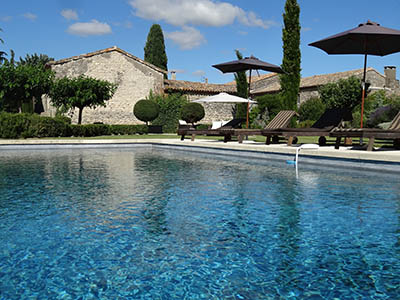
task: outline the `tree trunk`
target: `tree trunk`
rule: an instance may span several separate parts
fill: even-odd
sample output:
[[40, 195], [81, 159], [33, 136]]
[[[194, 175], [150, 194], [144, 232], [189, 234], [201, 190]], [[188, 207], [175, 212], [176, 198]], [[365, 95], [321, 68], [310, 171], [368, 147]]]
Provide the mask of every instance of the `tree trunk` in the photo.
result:
[[78, 119], [78, 124], [80, 125], [82, 121], [82, 114], [83, 108], [79, 108]]

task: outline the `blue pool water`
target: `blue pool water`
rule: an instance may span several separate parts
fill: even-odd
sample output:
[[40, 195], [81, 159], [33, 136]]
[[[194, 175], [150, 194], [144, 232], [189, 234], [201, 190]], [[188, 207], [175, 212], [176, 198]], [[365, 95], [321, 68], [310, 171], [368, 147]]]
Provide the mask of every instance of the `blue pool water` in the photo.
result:
[[208, 157], [182, 152], [169, 152], [154, 150], [76, 150], [0, 151], [0, 299], [400, 299], [400, 184], [397, 175], [384, 175], [300, 166], [297, 178], [293, 167], [285, 163], [239, 162], [237, 158], [225, 160], [221, 157]]

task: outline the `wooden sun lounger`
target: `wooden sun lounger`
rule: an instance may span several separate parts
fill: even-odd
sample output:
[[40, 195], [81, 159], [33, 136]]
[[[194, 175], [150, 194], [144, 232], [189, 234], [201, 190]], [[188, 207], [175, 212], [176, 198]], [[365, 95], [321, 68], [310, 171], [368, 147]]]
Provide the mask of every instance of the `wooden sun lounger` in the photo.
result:
[[[239, 137], [238, 138], [239, 143], [242, 143], [245, 136], [254, 135], [263, 135], [263, 131], [270, 130], [274, 130], [288, 127], [292, 118], [298, 115], [295, 111], [291, 110], [283, 110], [278, 113], [267, 125], [264, 129], [235, 129], [234, 131], [234, 135]], [[267, 135], [266, 144], [270, 144], [271, 139], [274, 135], [272, 133], [271, 135]]]
[[195, 140], [196, 135], [218, 136], [222, 136], [224, 137], [224, 141], [225, 143], [231, 140], [232, 136], [234, 133], [234, 128], [237, 127], [241, 126], [241, 124], [245, 122], [245, 119], [239, 118], [235, 118], [237, 119], [233, 119], [219, 128], [215, 129], [206, 129], [184, 128], [178, 128], [178, 135], [182, 136], [181, 137], [182, 142], [183, 141], [185, 137], [185, 135], [190, 135], [191, 137], [191, 141]]
[[352, 116], [350, 110], [341, 108], [327, 109], [320, 118], [309, 128], [289, 128], [270, 130], [263, 130], [262, 134], [268, 137], [273, 135], [286, 137], [288, 140], [288, 146], [291, 146], [293, 142], [296, 143], [297, 136], [319, 136], [319, 145], [323, 147], [326, 143], [326, 136], [329, 136], [331, 131], [335, 128], [340, 126], [343, 121], [348, 121], [352, 119]]
[[375, 140], [393, 140], [393, 145], [395, 149], [400, 149], [400, 110], [387, 129], [369, 128], [335, 128], [330, 134], [331, 137], [336, 137], [335, 149], [340, 149], [341, 138], [368, 138], [369, 140], [366, 151], [372, 151]]

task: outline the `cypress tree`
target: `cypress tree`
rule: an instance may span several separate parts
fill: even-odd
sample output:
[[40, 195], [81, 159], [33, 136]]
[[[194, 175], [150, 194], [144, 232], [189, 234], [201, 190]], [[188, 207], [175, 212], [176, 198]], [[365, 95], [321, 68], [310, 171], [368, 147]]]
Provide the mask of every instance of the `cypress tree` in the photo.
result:
[[299, 93], [300, 81], [300, 73], [301, 69], [300, 65], [301, 61], [300, 42], [300, 23], [299, 19], [300, 13], [300, 8], [296, 0], [286, 0], [285, 11], [283, 15], [284, 27], [282, 31], [283, 49], [283, 55], [282, 68], [285, 73], [280, 75], [280, 82], [282, 91], [283, 103], [285, 109], [297, 109], [297, 98]]
[[[244, 71], [240, 71], [242, 72], [237, 72], [234, 74], [235, 82], [236, 82], [237, 94], [239, 97], [248, 98], [248, 86], [246, 72]], [[243, 103], [241, 104], [237, 104], [236, 107], [235, 117], [238, 118], [246, 118], [247, 110], [247, 104]], [[236, 55], [238, 60], [243, 59], [243, 56], [239, 50], [235, 50]]]
[[160, 24], [153, 24], [151, 27], [148, 35], [146, 44], [144, 48], [144, 60], [166, 71], [167, 71], [167, 57], [166, 53], [163, 33]]

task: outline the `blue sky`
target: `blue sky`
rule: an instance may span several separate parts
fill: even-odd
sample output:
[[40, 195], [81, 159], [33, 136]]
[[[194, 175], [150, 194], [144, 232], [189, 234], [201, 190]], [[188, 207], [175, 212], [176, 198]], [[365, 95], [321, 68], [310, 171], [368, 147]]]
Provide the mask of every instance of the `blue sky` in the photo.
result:
[[[282, 60], [282, 15], [284, 10], [285, 0], [88, 0], [14, 0], [2, 2], [0, 14], [0, 38], [4, 40], [4, 44], [0, 44], [0, 50], [7, 52], [13, 48], [17, 58], [34, 53], [45, 54], [57, 60], [106, 48], [116, 46], [140, 58], [144, 56], [143, 50], [150, 27], [154, 23], [160, 24], [164, 32], [169, 70], [176, 70], [178, 80], [203, 81], [206, 77], [210, 83], [223, 83], [233, 80], [233, 74], [223, 74], [211, 65], [237, 59], [233, 50], [238, 49], [246, 56], [253, 55], [267, 62], [280, 65]], [[363, 57], [359, 55], [328, 55], [323, 51], [307, 45], [312, 42], [357, 26], [369, 19], [379, 23], [383, 26], [400, 30], [399, 14], [400, 10], [400, 0], [373, 1], [369, 0], [298, 0], [301, 10], [301, 27], [302, 77], [358, 69], [363, 67]], [[383, 67], [387, 65], [396, 66], [399, 70], [400, 60], [400, 53], [382, 57], [368, 56], [368, 65], [383, 73]]]

